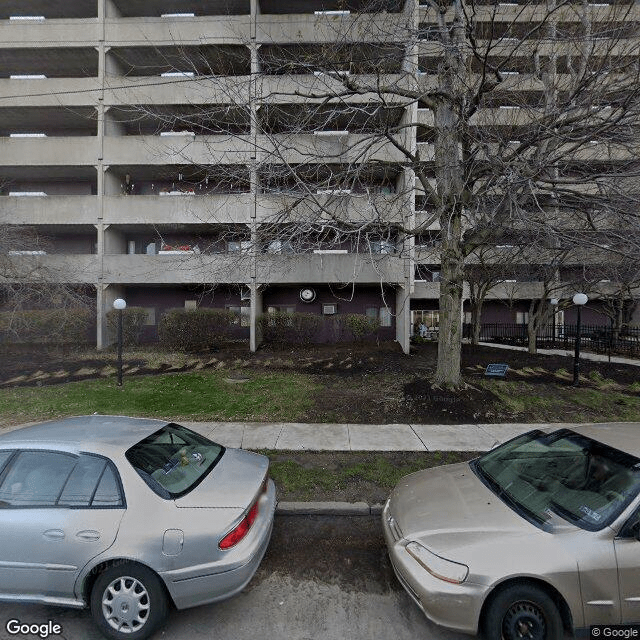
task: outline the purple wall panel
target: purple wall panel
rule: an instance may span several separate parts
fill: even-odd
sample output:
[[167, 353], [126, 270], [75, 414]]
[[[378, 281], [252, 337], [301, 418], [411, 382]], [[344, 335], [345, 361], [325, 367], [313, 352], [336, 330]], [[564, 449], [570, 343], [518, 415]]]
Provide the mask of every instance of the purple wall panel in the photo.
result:
[[[294, 307], [296, 313], [311, 313], [317, 315], [322, 315], [322, 304], [337, 304], [338, 315], [355, 314], [365, 314], [367, 307], [373, 307], [380, 308], [386, 306], [390, 309], [392, 316], [392, 327], [380, 327], [379, 338], [386, 340], [395, 339], [395, 290], [390, 287], [384, 287], [384, 293], [379, 287], [351, 286], [342, 288], [335, 286], [312, 286], [316, 293], [316, 299], [311, 303], [305, 303], [300, 300], [300, 286], [288, 287], [269, 286], [263, 293], [263, 314], [271, 306], [281, 306]], [[319, 343], [332, 339], [327, 331], [317, 338]]]

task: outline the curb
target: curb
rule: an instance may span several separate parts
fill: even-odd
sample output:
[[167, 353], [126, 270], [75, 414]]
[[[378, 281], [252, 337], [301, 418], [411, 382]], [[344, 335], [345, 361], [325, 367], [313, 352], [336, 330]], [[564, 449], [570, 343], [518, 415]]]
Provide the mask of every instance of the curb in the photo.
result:
[[333, 516], [368, 516], [372, 515], [376, 516], [381, 514], [384, 507], [383, 503], [370, 505], [365, 502], [357, 502], [353, 503], [345, 502], [326, 502], [279, 502], [276, 507], [276, 515], [310, 515]]

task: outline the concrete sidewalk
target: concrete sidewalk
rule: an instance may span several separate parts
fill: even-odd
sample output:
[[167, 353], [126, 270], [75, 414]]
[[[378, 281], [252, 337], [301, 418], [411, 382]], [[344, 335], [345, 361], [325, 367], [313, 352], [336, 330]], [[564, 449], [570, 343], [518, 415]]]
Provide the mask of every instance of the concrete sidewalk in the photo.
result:
[[[627, 358], [618, 356], [609, 356], [605, 354], [598, 354], [584, 351], [579, 355], [582, 360], [601, 362], [607, 362], [619, 364], [623, 364], [633, 366], [640, 366], [640, 359]], [[556, 355], [568, 357], [573, 359], [574, 355], [574, 349], [548, 349], [538, 348], [536, 354], [545, 355]], [[527, 347], [514, 345], [507, 345], [489, 342], [479, 342], [480, 346], [490, 347], [498, 349], [521, 351], [527, 351]]]
[[225, 446], [249, 449], [296, 450], [325, 451], [329, 450], [344, 451], [484, 451], [519, 434], [535, 428], [550, 426], [558, 427], [571, 426], [567, 423], [427, 425], [419, 424], [338, 424], [189, 422], [178, 420], [183, 424]]

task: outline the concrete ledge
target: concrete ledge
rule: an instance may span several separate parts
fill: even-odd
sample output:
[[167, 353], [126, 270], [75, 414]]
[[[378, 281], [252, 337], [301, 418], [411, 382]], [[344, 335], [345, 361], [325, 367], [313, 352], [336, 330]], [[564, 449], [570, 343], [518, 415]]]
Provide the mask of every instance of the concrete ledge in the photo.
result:
[[279, 502], [276, 508], [276, 515], [319, 515], [342, 516], [365, 516], [372, 515], [372, 508], [367, 502], [357, 502], [353, 503], [343, 502]]

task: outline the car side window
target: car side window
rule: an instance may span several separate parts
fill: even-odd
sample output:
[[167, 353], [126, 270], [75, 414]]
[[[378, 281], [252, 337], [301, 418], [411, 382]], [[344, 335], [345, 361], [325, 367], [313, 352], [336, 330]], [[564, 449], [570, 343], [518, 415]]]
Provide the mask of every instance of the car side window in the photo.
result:
[[9, 466], [0, 485], [0, 499], [5, 506], [40, 507], [54, 507], [65, 484], [76, 464], [77, 457], [73, 455], [59, 452], [33, 451], [24, 451], [19, 453]]
[[112, 466], [108, 464], [103, 473], [92, 500], [91, 506], [96, 507], [106, 507], [123, 506], [123, 499], [120, 490], [119, 484]]
[[60, 507], [91, 508], [122, 507], [124, 502], [118, 478], [111, 462], [102, 457], [88, 454], [74, 455], [60, 452], [28, 451], [19, 453], [12, 462], [0, 484], [0, 507]]
[[114, 507], [123, 506], [123, 500], [118, 480], [112, 465], [108, 460], [98, 456], [86, 454], [81, 454], [65, 486], [58, 502], [58, 506], [85, 507]]

